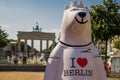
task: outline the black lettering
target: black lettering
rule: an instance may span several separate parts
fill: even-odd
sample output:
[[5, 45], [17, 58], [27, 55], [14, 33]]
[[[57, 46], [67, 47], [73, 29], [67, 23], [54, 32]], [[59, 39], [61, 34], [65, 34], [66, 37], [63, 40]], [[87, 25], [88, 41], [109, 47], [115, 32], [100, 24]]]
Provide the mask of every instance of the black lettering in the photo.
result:
[[86, 70], [86, 76], [92, 76], [92, 70]]
[[64, 70], [64, 76], [68, 76], [69, 72], [68, 70]]
[[86, 74], [87, 73], [83, 72], [83, 76], [86, 76]]
[[83, 70], [80, 70], [80, 75], [84, 76], [83, 75]]
[[75, 76], [81, 75], [80, 74], [80, 70], [76, 69], [75, 70]]
[[87, 76], [91, 75], [89, 74], [89, 70], [86, 70], [86, 76]]
[[93, 72], [94, 71], [90, 70], [90, 76], [93, 76]]
[[74, 70], [69, 70], [70, 75], [68, 76], [74, 76]]
[[71, 69], [69, 70], [64, 70], [64, 76], [93, 76], [93, 71], [92, 70], [82, 69]]
[[74, 62], [76, 58], [71, 58], [72, 62], [72, 66], [69, 68], [76, 68], [76, 65], [75, 67]]

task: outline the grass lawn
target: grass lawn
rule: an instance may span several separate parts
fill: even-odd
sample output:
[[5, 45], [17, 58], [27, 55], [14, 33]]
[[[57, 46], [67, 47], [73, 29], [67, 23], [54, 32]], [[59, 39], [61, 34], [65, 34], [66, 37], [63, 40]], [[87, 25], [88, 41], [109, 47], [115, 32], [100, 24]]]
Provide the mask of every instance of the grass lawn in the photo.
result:
[[[43, 80], [44, 74], [43, 72], [0, 72], [0, 80]], [[108, 78], [108, 80], [120, 80], [120, 77], [119, 79], [115, 78]]]

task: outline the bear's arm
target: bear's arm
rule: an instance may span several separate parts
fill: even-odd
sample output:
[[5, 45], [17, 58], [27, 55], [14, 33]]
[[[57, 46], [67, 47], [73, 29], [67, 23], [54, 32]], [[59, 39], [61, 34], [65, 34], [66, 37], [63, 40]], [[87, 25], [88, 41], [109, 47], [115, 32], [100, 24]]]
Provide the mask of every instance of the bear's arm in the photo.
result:
[[103, 61], [100, 55], [94, 45], [92, 48], [92, 53], [95, 53], [92, 55], [96, 55], [94, 56], [95, 60], [94, 59], [95, 63], [95, 65], [97, 72], [98, 77], [97, 75], [98, 79], [99, 80], [107, 80], [106, 75], [105, 69], [104, 66]]
[[105, 71], [103, 62], [101, 58], [102, 57], [97, 57], [95, 60], [96, 67], [99, 80], [107, 80]]
[[63, 49], [58, 45], [57, 45], [52, 52], [49, 57], [46, 69], [45, 73], [44, 80], [57, 80], [58, 75], [60, 75], [60, 71], [59, 73], [60, 69], [61, 64], [62, 66], [61, 62], [62, 61], [61, 58], [62, 60]]

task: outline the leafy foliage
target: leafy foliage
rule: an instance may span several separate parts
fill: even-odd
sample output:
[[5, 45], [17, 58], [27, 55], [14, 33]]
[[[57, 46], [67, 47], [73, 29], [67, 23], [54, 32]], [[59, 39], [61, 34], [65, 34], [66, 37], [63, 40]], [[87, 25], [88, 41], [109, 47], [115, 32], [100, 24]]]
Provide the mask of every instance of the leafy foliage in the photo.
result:
[[5, 31], [4, 29], [3, 31], [1, 25], [0, 27], [0, 48], [2, 48], [6, 46], [7, 44], [8, 42], [9, 44], [9, 40], [7, 39], [8, 35]]
[[[116, 0], [103, 0], [103, 4], [102, 5], [98, 4], [100, 5], [95, 5], [91, 6], [91, 16], [92, 22], [91, 20], [92, 24], [92, 34], [93, 40], [96, 44], [98, 41], [104, 41], [106, 43], [105, 46], [105, 50], [106, 48], [105, 53], [105, 58], [107, 55], [107, 45], [108, 40], [110, 40], [117, 35], [120, 35], [120, 10], [119, 12], [120, 8], [120, 4], [117, 3]], [[106, 62], [106, 59], [105, 60]]]
[[[22, 41], [20, 47], [21, 45], [21, 51], [24, 52], [25, 52], [25, 43], [23, 42]], [[27, 47], [27, 52], [30, 52], [32, 49], [28, 44]]]
[[92, 27], [92, 32], [93, 32], [92, 34], [95, 39], [96, 37], [96, 40], [107, 41], [116, 35], [120, 35], [120, 15], [119, 11], [120, 7], [120, 3], [119, 5], [115, 0], [103, 0], [103, 5], [95, 5], [94, 7], [94, 4], [91, 8], [93, 9], [91, 9]]
[[47, 49], [45, 49], [41, 52], [46, 53], [51, 53], [51, 52], [57, 44], [56, 42], [55, 44], [51, 44], [51, 46]]
[[119, 41], [115, 41], [114, 44], [114, 48], [119, 49], [120, 51], [120, 39]]

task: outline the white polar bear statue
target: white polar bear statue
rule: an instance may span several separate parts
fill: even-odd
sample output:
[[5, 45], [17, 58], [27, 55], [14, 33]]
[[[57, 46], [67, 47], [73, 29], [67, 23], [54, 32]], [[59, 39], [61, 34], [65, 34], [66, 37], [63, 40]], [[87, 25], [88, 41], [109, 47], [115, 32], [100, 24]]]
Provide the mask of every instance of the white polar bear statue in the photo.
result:
[[104, 68], [103, 62], [97, 50], [92, 42], [91, 37], [91, 26], [90, 15], [89, 11], [87, 7], [84, 7], [83, 3], [81, 1], [79, 4], [75, 1], [74, 0], [71, 4], [66, 6], [64, 11], [64, 15], [62, 23], [62, 27], [60, 39], [59, 43], [57, 45], [52, 52], [49, 57], [48, 62], [45, 73], [44, 80], [107, 80], [106, 75]]

